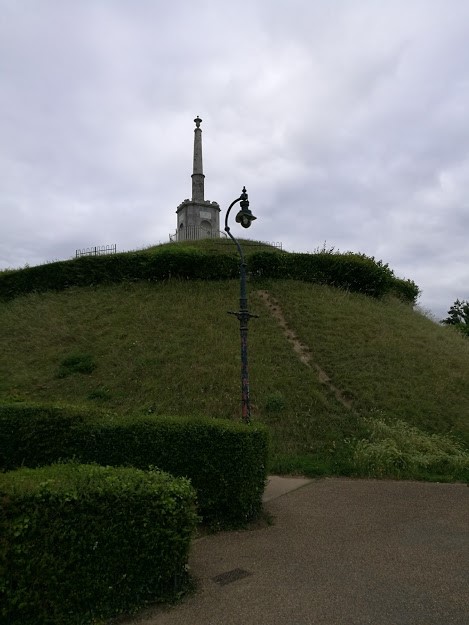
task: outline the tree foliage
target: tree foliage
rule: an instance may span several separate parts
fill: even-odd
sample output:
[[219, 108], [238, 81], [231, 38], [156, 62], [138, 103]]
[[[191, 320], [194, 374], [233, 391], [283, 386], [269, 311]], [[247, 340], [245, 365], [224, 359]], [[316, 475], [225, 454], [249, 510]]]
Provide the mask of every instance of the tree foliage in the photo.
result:
[[469, 301], [456, 299], [455, 301], [448, 311], [448, 317], [442, 320], [442, 323], [446, 325], [450, 325], [454, 326], [465, 335], [469, 337]]

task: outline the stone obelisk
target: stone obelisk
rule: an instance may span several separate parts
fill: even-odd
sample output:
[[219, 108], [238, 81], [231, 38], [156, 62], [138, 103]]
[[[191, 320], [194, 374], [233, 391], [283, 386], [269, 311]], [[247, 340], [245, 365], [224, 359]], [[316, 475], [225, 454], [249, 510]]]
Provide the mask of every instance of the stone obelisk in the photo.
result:
[[202, 130], [200, 127], [202, 120], [197, 116], [194, 121], [196, 125], [194, 132], [194, 147], [193, 162], [192, 187], [192, 201], [197, 202], [204, 202], [204, 180], [202, 150]]
[[220, 237], [219, 215], [220, 211], [219, 203], [206, 201], [204, 197], [204, 183], [205, 177], [203, 171], [202, 144], [202, 130], [200, 127], [202, 120], [198, 115], [194, 121], [196, 125], [194, 132], [194, 142], [192, 182], [192, 200], [186, 199], [179, 205], [176, 211], [177, 215], [177, 230], [176, 235], [171, 239], [182, 240], [194, 240], [206, 238]]

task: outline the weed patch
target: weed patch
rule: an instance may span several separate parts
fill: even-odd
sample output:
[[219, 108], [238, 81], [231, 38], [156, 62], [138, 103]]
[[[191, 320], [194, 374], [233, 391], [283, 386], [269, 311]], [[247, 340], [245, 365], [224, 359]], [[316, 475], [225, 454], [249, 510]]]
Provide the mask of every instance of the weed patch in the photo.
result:
[[85, 374], [90, 374], [96, 369], [96, 364], [90, 354], [82, 353], [76, 353], [78, 354], [73, 354], [63, 359], [60, 364], [57, 374], [57, 378], [64, 378], [70, 375], [78, 373]]
[[411, 478], [448, 476], [457, 479], [469, 479], [469, 453], [463, 450], [459, 444], [449, 436], [438, 434], [429, 434], [400, 420], [393, 422], [378, 418], [372, 419], [368, 418], [364, 421], [369, 433], [369, 437], [352, 443], [353, 447], [352, 462], [355, 470], [359, 475], [378, 477], [402, 477]]
[[274, 392], [268, 396], [266, 400], [265, 407], [266, 412], [271, 413], [275, 413], [280, 412], [284, 409], [286, 405], [286, 401], [284, 396], [279, 392]]
[[107, 401], [111, 399], [112, 397], [111, 393], [106, 389], [104, 388], [99, 388], [92, 391], [88, 394], [88, 399], [90, 400]]

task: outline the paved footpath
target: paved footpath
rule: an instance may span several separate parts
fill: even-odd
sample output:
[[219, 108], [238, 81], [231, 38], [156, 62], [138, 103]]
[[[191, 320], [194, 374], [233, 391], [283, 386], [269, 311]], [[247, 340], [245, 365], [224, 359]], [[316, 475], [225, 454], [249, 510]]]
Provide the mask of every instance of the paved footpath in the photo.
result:
[[466, 485], [328, 478], [301, 482], [301, 487], [285, 493], [284, 482], [270, 485], [266, 492], [266, 509], [274, 518], [273, 525], [247, 531], [222, 533], [204, 537], [194, 542], [190, 562], [191, 570], [198, 580], [198, 591], [177, 606], [151, 609], [122, 625], [469, 625], [469, 489]]

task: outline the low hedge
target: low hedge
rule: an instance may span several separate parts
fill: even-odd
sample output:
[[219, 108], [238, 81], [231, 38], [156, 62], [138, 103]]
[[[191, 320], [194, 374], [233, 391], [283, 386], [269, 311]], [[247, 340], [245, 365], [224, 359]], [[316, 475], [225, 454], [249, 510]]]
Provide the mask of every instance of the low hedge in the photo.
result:
[[[171, 278], [186, 279], [220, 280], [236, 278], [240, 269], [237, 255], [217, 254], [191, 249], [168, 246], [160, 250], [123, 253], [105, 256], [91, 256], [0, 273], [0, 299], [6, 301], [27, 293], [61, 290], [74, 286], [80, 287], [140, 280], [167, 280]], [[397, 279], [387, 265], [361, 254], [321, 252], [310, 254], [282, 253], [276, 252], [256, 252], [248, 258], [248, 268], [252, 278], [289, 278], [328, 285], [376, 297], [391, 293], [410, 303], [415, 303], [420, 291], [413, 281]]]
[[270, 279], [295, 279], [334, 287], [375, 297], [382, 297], [387, 294], [393, 294], [408, 303], [415, 303], [420, 291], [417, 285], [409, 280], [397, 279], [388, 265], [362, 254], [321, 252], [312, 254], [300, 253], [292, 253], [284, 254], [265, 252], [260, 252], [249, 257], [249, 270], [255, 277]]
[[238, 277], [239, 265], [235, 256], [204, 253], [197, 250], [167, 247], [157, 252], [140, 251], [98, 256], [84, 256], [73, 260], [61, 261], [0, 273], [0, 299], [6, 301], [33, 292], [60, 291], [73, 286], [80, 287], [119, 283], [125, 281], [149, 280], [154, 281], [167, 280], [171, 278], [216, 280], [234, 278]]
[[174, 599], [187, 587], [188, 577], [186, 571], [190, 541], [196, 526], [195, 493], [189, 482], [160, 472], [76, 464], [64, 464], [35, 469], [22, 469], [0, 474], [0, 622], [9, 625], [80, 625], [127, 612], [150, 601]]
[[206, 524], [217, 527], [240, 527], [260, 514], [267, 469], [268, 437], [266, 428], [256, 425], [247, 425], [219, 419], [163, 417], [152, 415], [120, 416], [68, 407], [42, 406], [32, 404], [14, 403], [0, 405], [0, 469], [9, 470], [22, 466], [34, 467], [72, 458], [80, 462], [116, 466], [131, 466], [142, 469], [153, 466], [177, 476], [189, 477], [198, 494], [198, 510]]

